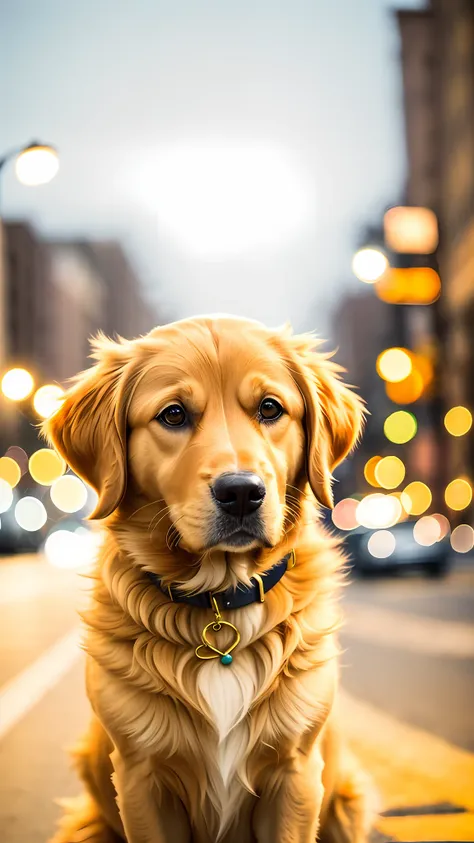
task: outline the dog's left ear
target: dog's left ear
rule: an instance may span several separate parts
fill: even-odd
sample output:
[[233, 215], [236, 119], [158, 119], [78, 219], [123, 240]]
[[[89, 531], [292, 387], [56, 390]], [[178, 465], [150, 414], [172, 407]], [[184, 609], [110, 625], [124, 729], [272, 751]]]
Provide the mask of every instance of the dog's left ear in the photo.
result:
[[128, 408], [133, 388], [133, 380], [130, 372], [131, 362], [130, 343], [116, 343], [101, 337], [93, 343], [95, 359], [99, 361], [95, 366], [78, 376], [76, 384], [68, 391], [60, 408], [44, 422], [42, 429], [43, 434], [65, 460], [75, 473], [96, 490], [99, 500], [89, 519], [101, 519], [111, 514], [121, 502], [126, 489], [127, 473], [126, 438]]
[[334, 470], [354, 447], [361, 433], [366, 412], [363, 400], [342, 381], [341, 374], [344, 370], [330, 359], [330, 355], [318, 352], [316, 348], [317, 342], [311, 335], [289, 336], [283, 337], [283, 347], [286, 351], [286, 360], [289, 370], [303, 397], [305, 406], [306, 458], [307, 477], [313, 493], [320, 503], [329, 508], [333, 508], [332, 475]]

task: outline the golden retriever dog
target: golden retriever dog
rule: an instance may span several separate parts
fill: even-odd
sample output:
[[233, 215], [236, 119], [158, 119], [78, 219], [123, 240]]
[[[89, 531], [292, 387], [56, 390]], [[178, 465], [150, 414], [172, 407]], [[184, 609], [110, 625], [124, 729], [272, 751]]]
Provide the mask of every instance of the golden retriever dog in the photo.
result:
[[160, 327], [133, 341], [98, 339], [94, 345], [95, 365], [77, 378], [60, 408], [45, 424], [46, 436], [72, 469], [98, 492], [98, 502], [91, 519], [105, 519], [105, 536], [93, 574], [92, 606], [84, 613], [87, 691], [94, 713], [89, 731], [75, 756], [87, 792], [69, 805], [53, 843], [313, 843], [316, 839], [362, 843], [369, 833], [370, 811], [365, 778], [340, 740], [333, 709], [338, 680], [339, 590], [344, 562], [336, 542], [318, 523], [318, 505], [332, 506], [331, 473], [358, 440], [363, 414], [362, 402], [340, 379], [340, 368], [319, 350], [312, 335], [294, 336], [289, 328], [270, 330], [251, 320], [208, 316], [184, 320]]

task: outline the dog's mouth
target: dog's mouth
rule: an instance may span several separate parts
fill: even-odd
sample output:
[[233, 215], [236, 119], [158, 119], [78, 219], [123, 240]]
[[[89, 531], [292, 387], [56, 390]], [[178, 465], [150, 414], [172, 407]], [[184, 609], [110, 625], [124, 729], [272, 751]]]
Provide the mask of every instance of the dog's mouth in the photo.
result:
[[219, 547], [223, 549], [235, 548], [244, 549], [252, 549], [258, 547], [269, 547], [270, 545], [259, 513], [255, 513], [242, 519], [226, 515], [220, 515], [214, 522], [211, 530], [208, 536], [207, 545], [208, 548], [214, 548]]

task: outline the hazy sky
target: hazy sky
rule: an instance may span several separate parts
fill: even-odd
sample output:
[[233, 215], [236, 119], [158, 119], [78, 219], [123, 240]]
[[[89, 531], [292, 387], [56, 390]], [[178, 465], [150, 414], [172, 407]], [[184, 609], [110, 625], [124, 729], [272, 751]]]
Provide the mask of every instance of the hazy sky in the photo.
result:
[[[404, 151], [398, 38], [392, 0], [148, 0], [40, 0], [18, 0], [3, 5], [0, 32], [0, 151], [36, 138], [55, 144], [61, 153], [61, 171], [50, 185], [33, 189], [18, 185], [10, 167], [2, 182], [3, 215], [31, 218], [43, 233], [53, 236], [119, 236], [128, 249], [151, 295], [178, 317], [197, 313], [223, 311], [258, 318], [272, 325], [291, 319], [297, 327], [327, 332], [329, 311], [340, 296], [360, 283], [351, 277], [350, 259], [361, 226], [376, 219], [384, 205], [399, 199], [403, 187]], [[403, 0], [402, 7], [419, 7], [423, 2]]]

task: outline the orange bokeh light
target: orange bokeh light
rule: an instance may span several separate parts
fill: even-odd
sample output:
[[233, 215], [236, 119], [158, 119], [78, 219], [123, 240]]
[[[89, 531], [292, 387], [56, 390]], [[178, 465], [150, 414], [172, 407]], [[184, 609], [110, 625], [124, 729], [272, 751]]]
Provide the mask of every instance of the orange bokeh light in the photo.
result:
[[385, 383], [386, 393], [390, 400], [396, 404], [404, 405], [412, 403], [419, 399], [423, 392], [424, 388], [423, 378], [418, 369], [416, 367], [404, 380], [397, 382], [389, 382]]
[[381, 488], [375, 476], [375, 468], [382, 458], [381, 456], [374, 456], [368, 460], [364, 467], [364, 476], [367, 482], [372, 486], [377, 488]]
[[376, 294], [382, 301], [395, 304], [409, 304], [428, 305], [433, 303], [439, 298], [441, 291], [441, 281], [437, 272], [429, 267], [413, 267], [409, 268], [390, 268], [375, 285]]

